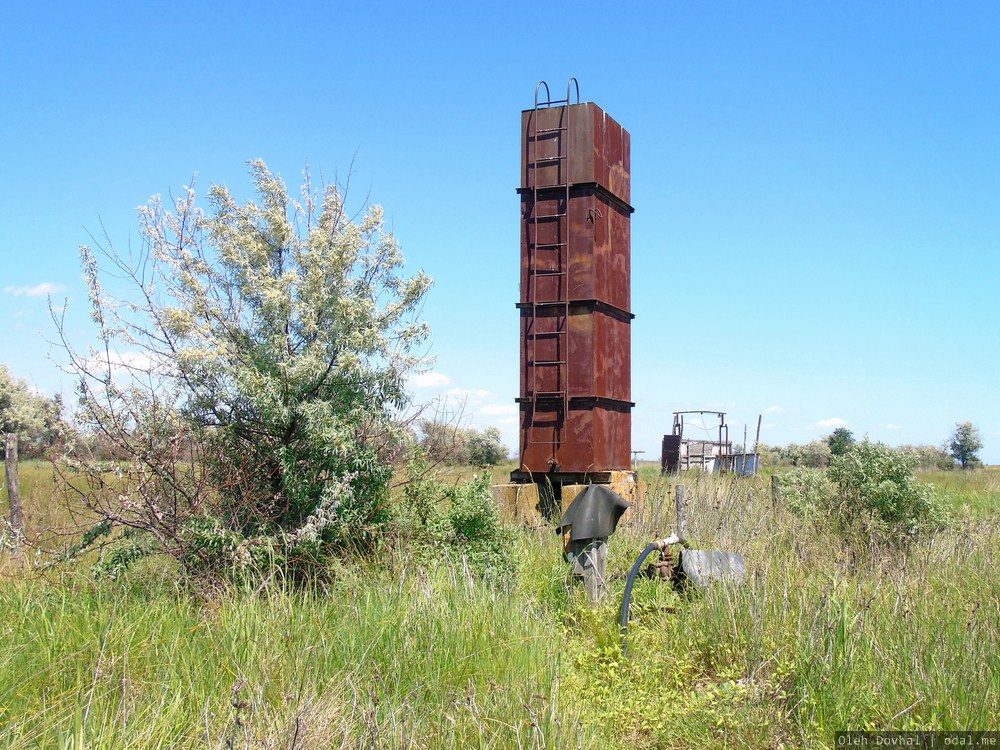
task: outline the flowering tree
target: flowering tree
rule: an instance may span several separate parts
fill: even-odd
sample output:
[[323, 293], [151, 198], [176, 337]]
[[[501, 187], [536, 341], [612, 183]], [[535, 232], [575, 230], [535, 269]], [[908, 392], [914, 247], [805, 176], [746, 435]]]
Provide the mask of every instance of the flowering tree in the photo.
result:
[[951, 455], [960, 464], [963, 469], [978, 463], [978, 451], [984, 446], [978, 428], [970, 421], [957, 423], [949, 444]]
[[[80, 251], [102, 347], [83, 355], [66, 345], [79, 382], [80, 420], [128, 459], [109, 466], [76, 466], [88, 474], [88, 487], [67, 481], [67, 488], [111, 521], [135, 529], [142, 544], [168, 551], [192, 566], [244, 564], [254, 559], [312, 561], [341, 546], [366, 541], [382, 517], [391, 471], [383, 453], [399, 439], [398, 412], [406, 405], [405, 376], [422, 362], [416, 351], [429, 333], [418, 312], [431, 280], [421, 272], [408, 277], [402, 273], [403, 257], [377, 205], [354, 219], [346, 214], [344, 200], [336, 185], [314, 190], [307, 175], [301, 199], [291, 197], [282, 181], [259, 160], [249, 163], [258, 200], [239, 204], [225, 187], [213, 186], [208, 193], [209, 211], [196, 207], [194, 187], [186, 189], [170, 209], [156, 196], [139, 213], [142, 247], [128, 255], [100, 247], [109, 275], [89, 246]], [[127, 280], [128, 294], [113, 296], [105, 282]]]
[[465, 465], [472, 464], [481, 466], [497, 464], [507, 458], [507, 450], [502, 441], [502, 435], [497, 427], [488, 427], [481, 431], [472, 427], [462, 427], [453, 421], [426, 419], [418, 423], [420, 435], [420, 445], [431, 461]]
[[42, 456], [65, 435], [65, 424], [62, 420], [62, 401], [60, 396], [49, 398], [34, 392], [27, 381], [15, 378], [5, 364], [0, 364], [0, 434], [15, 434], [18, 438], [21, 457], [37, 458]]
[[[24, 537], [24, 521], [18, 480], [18, 456], [39, 457], [64, 435], [64, 424], [61, 417], [62, 403], [59, 397], [50, 399], [33, 392], [27, 382], [13, 377], [6, 365], [0, 364], [0, 443], [4, 448], [5, 482], [10, 513], [10, 529], [15, 544]], [[0, 547], [4, 546], [4, 541], [7, 537], [4, 520], [0, 518]]]

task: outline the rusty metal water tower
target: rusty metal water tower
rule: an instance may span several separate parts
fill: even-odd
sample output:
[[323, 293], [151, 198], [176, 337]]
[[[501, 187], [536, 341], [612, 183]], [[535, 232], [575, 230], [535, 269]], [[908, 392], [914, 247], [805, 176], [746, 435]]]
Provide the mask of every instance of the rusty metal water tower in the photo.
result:
[[617, 473], [631, 471], [631, 354], [630, 215], [630, 134], [593, 102], [580, 103], [577, 80], [570, 78], [565, 99], [553, 100], [544, 81], [536, 87], [534, 107], [521, 113], [521, 177], [518, 191], [521, 205], [520, 310], [519, 468], [510, 475], [513, 482], [544, 483], [558, 491], [566, 484], [615, 482]]

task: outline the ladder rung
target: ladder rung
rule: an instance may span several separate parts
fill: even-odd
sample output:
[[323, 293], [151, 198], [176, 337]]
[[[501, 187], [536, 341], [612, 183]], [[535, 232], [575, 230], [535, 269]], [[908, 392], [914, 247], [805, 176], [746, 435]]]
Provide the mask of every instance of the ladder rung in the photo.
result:
[[551, 361], [543, 360], [538, 360], [528, 364], [539, 366], [562, 365], [566, 364], [566, 362], [562, 360], [549, 360]]
[[543, 215], [537, 215], [530, 218], [535, 220], [550, 219], [556, 219], [565, 217], [567, 213], [555, 213], [557, 214]]
[[533, 137], [537, 138], [539, 134], [549, 135], [560, 132], [569, 130], [565, 125], [561, 127], [545, 128], [539, 128], [534, 131]]
[[566, 275], [566, 271], [555, 271], [540, 269], [535, 269], [531, 275], [538, 276], [561, 276]]
[[568, 243], [562, 242], [560, 243], [537, 243], [533, 244], [529, 243], [530, 246], [536, 249], [548, 249], [562, 247]]
[[565, 393], [564, 391], [557, 391], [555, 392], [538, 392], [534, 393], [534, 399], [560, 399], [564, 397]]
[[547, 336], [556, 336], [565, 335], [566, 331], [560, 330], [561, 331], [543, 332], [526, 332], [526, 336], [532, 338]]
[[534, 166], [541, 163], [546, 163], [558, 161], [563, 160], [568, 157], [564, 155], [557, 156], [538, 158], [533, 161], [529, 163], [529, 166]]

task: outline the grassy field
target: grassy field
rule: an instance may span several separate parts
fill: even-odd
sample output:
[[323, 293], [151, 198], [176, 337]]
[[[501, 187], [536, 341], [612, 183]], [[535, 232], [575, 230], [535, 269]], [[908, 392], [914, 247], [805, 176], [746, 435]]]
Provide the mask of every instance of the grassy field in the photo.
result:
[[[646, 512], [612, 538], [609, 558], [610, 592], [598, 609], [590, 609], [560, 558], [560, 542], [550, 530], [518, 530], [511, 551], [519, 572], [508, 585], [490, 586], [447, 558], [416, 563], [405, 544], [390, 545], [363, 568], [348, 565], [334, 583], [311, 590], [294, 590], [278, 581], [258, 587], [193, 591], [182, 586], [170, 564], [150, 560], [117, 582], [94, 581], [86, 564], [44, 566], [48, 553], [0, 561], [0, 748], [549, 748], [828, 747], [841, 729], [996, 729], [1000, 703], [1000, 473], [994, 470], [928, 475], [956, 510], [947, 528], [901, 552], [871, 547], [800, 519], [773, 502], [767, 478], [685, 477], [690, 506], [689, 536], [697, 547], [739, 551], [748, 559], [745, 583], [682, 596], [654, 581], [639, 580], [633, 596], [628, 658], [623, 658], [617, 623], [625, 573], [644, 546], [672, 524], [673, 486], [645, 464], [640, 470], [649, 483]], [[70, 543], [77, 520], [51, 500], [51, 471], [42, 463], [21, 470], [29, 536], [42, 535], [49, 550]], [[452, 471], [445, 481], [461, 482], [468, 472]]]
[[960, 516], [983, 517], [1000, 513], [1000, 467], [990, 467], [973, 471], [930, 471], [919, 474], [921, 480], [932, 484]]

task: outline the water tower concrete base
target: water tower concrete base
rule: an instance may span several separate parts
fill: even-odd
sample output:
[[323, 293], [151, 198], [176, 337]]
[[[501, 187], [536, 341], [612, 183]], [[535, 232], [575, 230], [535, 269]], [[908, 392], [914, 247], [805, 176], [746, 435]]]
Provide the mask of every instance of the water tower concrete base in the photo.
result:
[[[524, 481], [493, 485], [493, 494], [505, 521], [529, 527], [541, 527], [548, 521], [557, 522], [575, 498], [592, 483], [607, 485], [631, 504], [620, 522], [627, 523], [645, 508], [646, 483], [640, 480], [635, 471], [600, 472], [602, 481], [586, 482], [580, 480], [560, 482], [564, 477], [553, 478], [549, 475], [524, 477]], [[574, 478], [565, 477], [568, 481]]]

